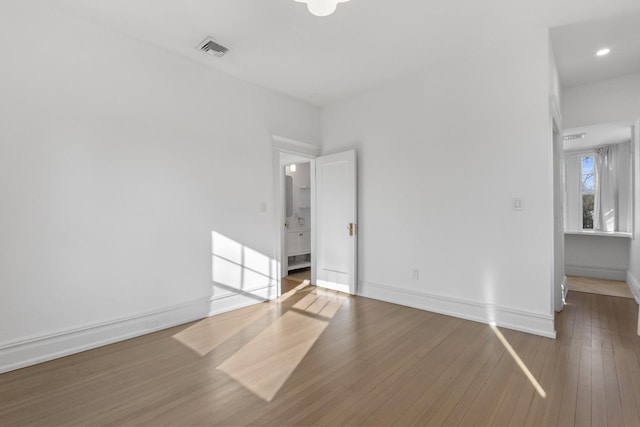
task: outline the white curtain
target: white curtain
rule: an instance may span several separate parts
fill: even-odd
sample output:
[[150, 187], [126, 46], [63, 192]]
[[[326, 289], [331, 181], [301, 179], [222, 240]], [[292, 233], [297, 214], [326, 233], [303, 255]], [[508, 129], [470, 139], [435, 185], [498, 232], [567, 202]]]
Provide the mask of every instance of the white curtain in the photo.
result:
[[619, 158], [617, 145], [612, 145], [599, 148], [596, 150], [595, 161], [595, 193], [594, 216], [594, 230], [601, 231], [619, 231], [619, 195], [618, 174], [619, 166], [617, 165]]
[[617, 177], [618, 191], [618, 231], [625, 232], [631, 232], [633, 228], [633, 178], [632, 153], [631, 142], [616, 145], [616, 153], [617, 155], [615, 163]]

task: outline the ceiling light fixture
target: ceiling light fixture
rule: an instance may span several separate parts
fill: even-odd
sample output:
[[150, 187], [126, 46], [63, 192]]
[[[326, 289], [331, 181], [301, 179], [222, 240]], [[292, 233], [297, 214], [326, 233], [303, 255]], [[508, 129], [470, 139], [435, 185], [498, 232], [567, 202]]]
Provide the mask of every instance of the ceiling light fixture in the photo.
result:
[[608, 48], [605, 48], [598, 50], [596, 53], [597, 56], [605, 56], [610, 53], [611, 50]]
[[336, 10], [337, 4], [345, 2], [350, 0], [295, 0], [296, 2], [300, 2], [307, 3], [307, 7], [310, 13], [316, 16], [321, 16], [319, 17], [327, 16], [331, 14]]

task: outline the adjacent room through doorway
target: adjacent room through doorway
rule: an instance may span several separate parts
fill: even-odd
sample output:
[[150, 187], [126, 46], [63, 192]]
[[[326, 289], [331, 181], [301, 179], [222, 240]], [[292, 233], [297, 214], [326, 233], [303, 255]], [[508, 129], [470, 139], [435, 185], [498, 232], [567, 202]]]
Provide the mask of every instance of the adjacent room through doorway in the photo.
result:
[[286, 273], [282, 280], [281, 293], [285, 293], [304, 282], [311, 283], [312, 257], [311, 234], [311, 164], [308, 160], [303, 162], [290, 163], [284, 167], [285, 188], [284, 201], [284, 232], [283, 241], [285, 246], [286, 262]]

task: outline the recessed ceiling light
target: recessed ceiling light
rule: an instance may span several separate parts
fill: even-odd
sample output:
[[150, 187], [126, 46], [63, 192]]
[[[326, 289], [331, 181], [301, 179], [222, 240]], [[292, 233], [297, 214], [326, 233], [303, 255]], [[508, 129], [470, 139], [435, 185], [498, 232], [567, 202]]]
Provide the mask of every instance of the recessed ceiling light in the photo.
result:
[[597, 56], [604, 56], [610, 53], [611, 50], [608, 48], [605, 48], [598, 50], [596, 53]]

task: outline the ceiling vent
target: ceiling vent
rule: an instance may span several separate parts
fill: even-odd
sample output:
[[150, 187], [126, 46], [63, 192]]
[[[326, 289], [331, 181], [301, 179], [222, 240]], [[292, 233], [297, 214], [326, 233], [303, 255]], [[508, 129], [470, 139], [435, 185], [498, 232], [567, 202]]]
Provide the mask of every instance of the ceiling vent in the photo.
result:
[[566, 141], [581, 139], [583, 139], [586, 137], [586, 133], [581, 133], [579, 134], [575, 134], [563, 136], [563, 140]]
[[230, 49], [220, 44], [210, 37], [208, 37], [199, 44], [196, 48], [202, 51], [215, 56], [220, 57], [226, 54]]

